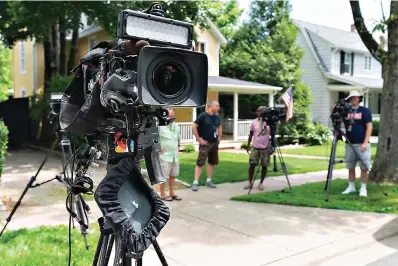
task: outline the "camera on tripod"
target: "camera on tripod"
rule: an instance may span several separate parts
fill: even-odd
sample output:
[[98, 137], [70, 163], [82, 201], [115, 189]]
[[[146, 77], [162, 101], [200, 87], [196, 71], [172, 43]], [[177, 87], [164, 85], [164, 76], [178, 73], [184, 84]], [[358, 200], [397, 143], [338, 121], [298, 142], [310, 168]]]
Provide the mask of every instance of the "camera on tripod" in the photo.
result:
[[332, 111], [331, 117], [334, 129], [335, 128], [339, 128], [344, 120], [344, 116], [345, 118], [349, 112], [351, 107], [350, 103], [343, 98], [341, 99], [340, 99], [334, 107]]
[[271, 129], [275, 128], [277, 123], [281, 120], [285, 119], [286, 117], [286, 109], [282, 107], [270, 107], [264, 109], [261, 115], [262, 119], [271, 127]]

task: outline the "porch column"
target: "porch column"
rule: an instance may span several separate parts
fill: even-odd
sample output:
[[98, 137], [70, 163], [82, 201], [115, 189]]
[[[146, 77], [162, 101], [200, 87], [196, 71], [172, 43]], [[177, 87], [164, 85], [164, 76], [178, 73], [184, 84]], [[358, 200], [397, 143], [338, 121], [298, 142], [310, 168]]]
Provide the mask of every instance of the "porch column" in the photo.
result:
[[[196, 120], [197, 116], [197, 110], [196, 108], [192, 108], [192, 123]], [[192, 132], [192, 141], [195, 145], [196, 141], [196, 139], [194, 135], [193, 134]]]
[[236, 92], [234, 92], [233, 113], [233, 137], [234, 141], [237, 141], [238, 139], [238, 93]]
[[365, 107], [369, 108], [369, 92], [366, 92], [365, 97]]
[[274, 92], [273, 90], [270, 94], [269, 92], [269, 96], [268, 107], [273, 107], [274, 105]]

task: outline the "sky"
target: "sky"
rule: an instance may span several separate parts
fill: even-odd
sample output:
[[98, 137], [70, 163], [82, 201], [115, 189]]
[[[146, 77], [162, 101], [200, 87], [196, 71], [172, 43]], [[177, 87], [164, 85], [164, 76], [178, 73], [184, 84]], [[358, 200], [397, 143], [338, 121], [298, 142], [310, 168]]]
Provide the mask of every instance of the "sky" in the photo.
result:
[[[349, 0], [290, 0], [292, 7], [291, 17], [295, 19], [340, 29], [349, 31], [352, 23], [353, 25], [353, 19], [349, 2]], [[382, 19], [382, 14], [380, 1], [382, 2], [385, 15], [388, 17], [390, 4], [390, 0], [360, 0], [360, 5], [363, 16], [368, 27], [373, 27], [376, 21]], [[238, 0], [239, 6], [247, 10], [250, 5], [250, 0]], [[242, 19], [247, 18], [247, 14], [245, 14]]]

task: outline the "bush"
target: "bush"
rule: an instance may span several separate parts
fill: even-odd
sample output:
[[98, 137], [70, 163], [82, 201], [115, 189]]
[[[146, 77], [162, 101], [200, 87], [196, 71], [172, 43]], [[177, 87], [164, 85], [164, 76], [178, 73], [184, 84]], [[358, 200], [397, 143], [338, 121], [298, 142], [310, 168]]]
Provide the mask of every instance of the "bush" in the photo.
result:
[[245, 151], [248, 147], [248, 143], [249, 142], [245, 141], [243, 143], [242, 141], [241, 148], [241, 149], [245, 149]]
[[183, 152], [184, 152], [191, 153], [189, 152], [194, 152], [195, 151], [195, 147], [192, 145], [186, 145], [185, 147], [184, 145]]
[[0, 120], [0, 179], [4, 165], [5, 155], [7, 150], [8, 140], [8, 133], [9, 133], [8, 129], [2, 120]]
[[309, 131], [306, 135], [307, 144], [312, 145], [321, 145], [330, 141], [331, 134], [331, 130], [327, 127], [321, 124], [315, 123], [314, 123], [309, 127]]
[[377, 136], [379, 135], [379, 131], [380, 121], [373, 121], [373, 127], [372, 136]]

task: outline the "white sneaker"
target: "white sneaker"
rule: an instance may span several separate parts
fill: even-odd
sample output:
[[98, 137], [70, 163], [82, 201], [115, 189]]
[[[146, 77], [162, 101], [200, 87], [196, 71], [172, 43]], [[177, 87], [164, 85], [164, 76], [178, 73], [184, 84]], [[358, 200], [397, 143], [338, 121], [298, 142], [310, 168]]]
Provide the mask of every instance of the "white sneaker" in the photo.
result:
[[360, 191], [359, 195], [361, 196], [359, 197], [367, 197], [367, 189], [365, 188], [361, 188]]
[[356, 192], [356, 189], [355, 188], [347, 187], [347, 189], [346, 190], [341, 193], [343, 194], [347, 194]]

